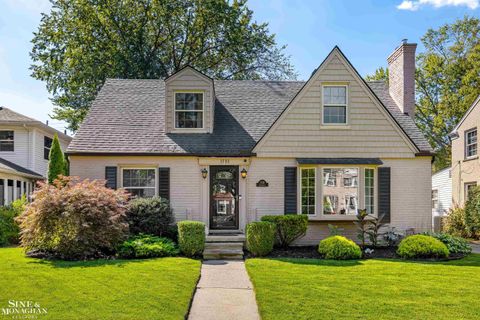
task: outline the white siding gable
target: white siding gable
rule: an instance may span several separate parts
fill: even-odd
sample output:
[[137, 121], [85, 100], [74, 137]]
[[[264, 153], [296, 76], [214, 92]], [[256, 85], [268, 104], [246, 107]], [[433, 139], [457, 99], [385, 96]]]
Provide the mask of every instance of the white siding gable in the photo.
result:
[[[253, 150], [260, 157], [370, 157], [393, 158], [413, 158], [417, 150], [374, 95], [370, 91], [340, 51], [336, 47], [326, 59], [283, 113]], [[335, 84], [347, 85], [348, 89], [347, 125], [331, 126], [322, 125], [322, 86]]]
[[432, 208], [432, 213], [435, 215], [442, 215], [446, 213], [452, 206], [452, 187], [451, 168], [447, 168], [432, 175], [432, 190], [438, 190], [438, 208], [436, 209]]

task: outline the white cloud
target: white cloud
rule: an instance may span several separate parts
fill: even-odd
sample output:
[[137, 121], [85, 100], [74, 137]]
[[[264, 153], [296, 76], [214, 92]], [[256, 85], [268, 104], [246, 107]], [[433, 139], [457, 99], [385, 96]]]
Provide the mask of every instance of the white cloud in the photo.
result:
[[397, 6], [397, 9], [404, 10], [415, 11], [424, 6], [432, 6], [436, 8], [447, 6], [465, 6], [473, 10], [478, 8], [480, 4], [480, 0], [405, 0]]

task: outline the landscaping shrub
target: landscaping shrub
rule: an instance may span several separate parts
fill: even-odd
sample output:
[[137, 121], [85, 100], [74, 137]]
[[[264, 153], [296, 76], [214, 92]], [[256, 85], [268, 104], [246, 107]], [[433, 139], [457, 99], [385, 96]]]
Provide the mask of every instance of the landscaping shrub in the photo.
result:
[[307, 232], [308, 219], [307, 215], [270, 215], [264, 216], [260, 220], [274, 223], [276, 227], [276, 240], [278, 244], [282, 247], [287, 247], [295, 240], [303, 236]]
[[386, 245], [391, 247], [397, 245], [403, 237], [402, 233], [396, 232], [394, 227], [390, 227], [383, 235], [383, 240], [388, 244]]
[[342, 236], [332, 236], [320, 241], [318, 251], [323, 258], [328, 259], [342, 260], [357, 259], [361, 258], [362, 253], [360, 247], [355, 243], [353, 241]]
[[161, 257], [174, 256], [178, 255], [179, 251], [173, 241], [167, 238], [153, 236], [151, 235], [140, 234], [129, 239], [122, 243], [117, 249], [117, 255], [121, 258], [125, 258], [129, 259], [134, 258], [144, 258]]
[[468, 199], [465, 205], [465, 223], [467, 234], [467, 236], [476, 239], [480, 239], [480, 187], [476, 187], [469, 191]]
[[444, 258], [449, 255], [449, 251], [446, 245], [439, 240], [431, 236], [423, 235], [413, 235], [405, 238], [400, 242], [397, 252], [402, 258], [410, 259], [427, 258]]
[[203, 251], [205, 246], [205, 224], [201, 222], [195, 221], [182, 221], [178, 223], [178, 241], [181, 252], [188, 256], [196, 256], [201, 255]]
[[132, 234], [149, 234], [159, 236], [163, 236], [167, 233], [168, 229], [174, 221], [173, 213], [168, 200], [158, 197], [154, 197], [150, 198], [134, 198], [129, 202], [127, 212], [127, 219], [131, 235]]
[[24, 212], [17, 218], [20, 223], [21, 234], [20, 232], [21, 245], [27, 250], [43, 251], [56, 257], [69, 260], [91, 258], [113, 253], [116, 246], [123, 241], [128, 233], [128, 225], [125, 221], [125, 214], [128, 195], [125, 191], [108, 189], [104, 185], [104, 181], [93, 181], [85, 180], [81, 181], [77, 178], [61, 177], [52, 184], [41, 183], [33, 194], [33, 202], [29, 203]]
[[23, 211], [27, 202], [25, 195], [21, 199], [17, 199], [9, 205], [0, 207], [0, 246], [11, 245], [18, 244], [19, 240], [19, 232], [20, 230], [18, 224], [15, 220], [16, 217], [20, 215]]
[[458, 207], [453, 207], [449, 212], [447, 216], [442, 219], [442, 231], [451, 235], [461, 237], [468, 237], [468, 233], [465, 221], [465, 209]]
[[257, 222], [252, 222], [247, 225], [246, 230], [246, 242], [247, 250], [255, 256], [264, 256], [271, 252], [273, 249], [275, 238], [275, 233], [276, 231], [274, 223], [263, 221]]
[[466, 255], [471, 253], [472, 249], [467, 240], [464, 239], [460, 237], [453, 236], [449, 234], [443, 233], [426, 233], [426, 235], [429, 235], [439, 240], [446, 245], [451, 255], [452, 254], [459, 254]]

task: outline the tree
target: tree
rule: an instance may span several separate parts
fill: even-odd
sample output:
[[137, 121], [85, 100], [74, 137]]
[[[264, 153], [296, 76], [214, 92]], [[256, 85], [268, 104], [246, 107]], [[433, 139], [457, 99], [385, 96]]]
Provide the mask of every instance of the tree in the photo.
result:
[[376, 69], [374, 74], [372, 75], [368, 75], [364, 78], [368, 81], [384, 80], [388, 85], [388, 74], [389, 76], [388, 69], [386, 68], [380, 67]]
[[252, 20], [252, 11], [246, 6], [246, 0], [177, 0], [173, 1], [149, 0], [52, 0], [52, 10], [47, 14], [43, 14], [38, 30], [34, 35], [31, 56], [33, 63], [31, 67], [33, 77], [45, 81], [55, 106], [53, 118], [67, 121], [70, 130], [76, 130], [86, 114], [91, 103], [107, 77], [112, 78], [166, 78], [186, 65], [190, 65], [212, 77], [219, 79], [288, 79], [297, 77], [284, 50], [286, 46], [278, 46], [274, 34], [270, 34], [267, 23], [258, 23]]
[[437, 153], [434, 168], [438, 170], [449, 166], [451, 162], [451, 148], [448, 135], [480, 93], [480, 41], [479, 37], [480, 25], [480, 19], [466, 16], [450, 24], [446, 24], [435, 30], [429, 29], [422, 40], [426, 50], [417, 57], [417, 72], [416, 79], [417, 103], [416, 122], [427, 137]]
[[60, 175], [67, 175], [64, 157], [57, 134], [55, 134], [52, 143], [49, 155], [48, 171], [47, 175], [50, 185]]

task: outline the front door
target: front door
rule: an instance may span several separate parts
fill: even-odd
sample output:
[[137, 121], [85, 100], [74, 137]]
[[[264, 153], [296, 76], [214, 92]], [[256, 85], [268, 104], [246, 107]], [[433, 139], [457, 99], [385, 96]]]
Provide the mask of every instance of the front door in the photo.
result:
[[238, 166], [210, 166], [210, 229], [238, 229], [239, 225], [238, 204]]

